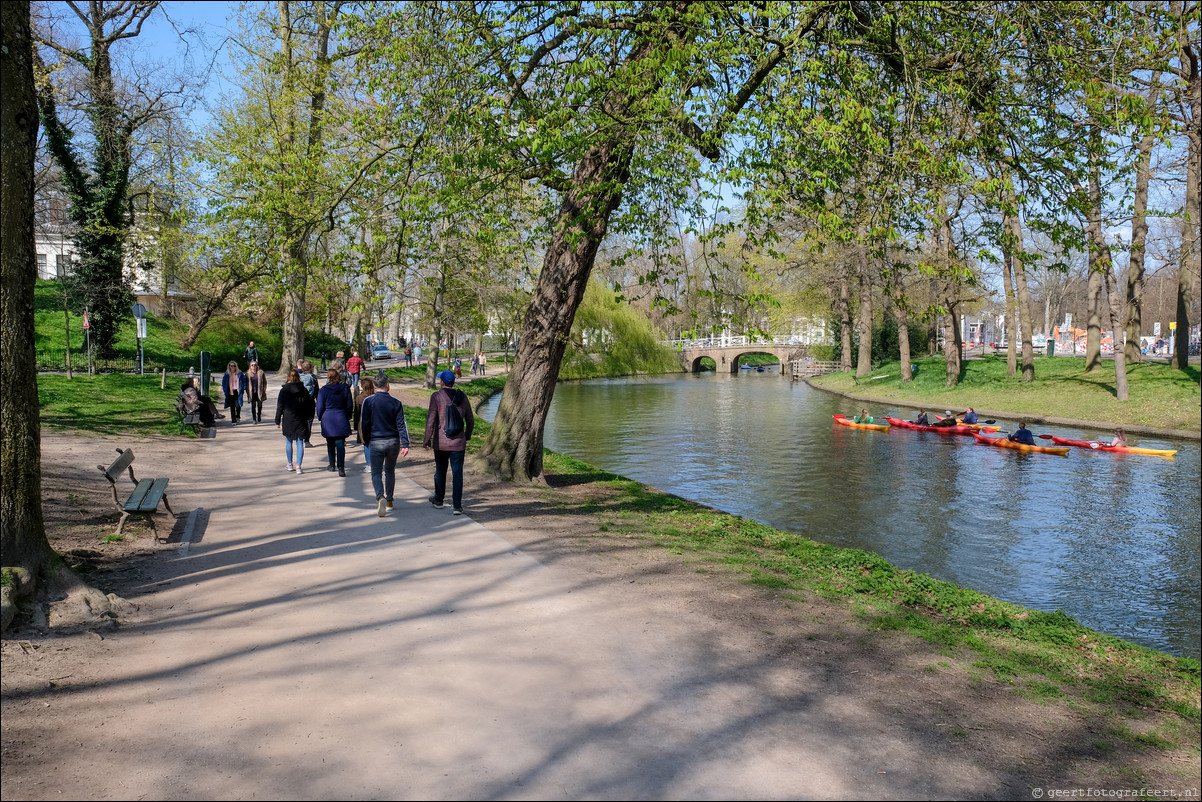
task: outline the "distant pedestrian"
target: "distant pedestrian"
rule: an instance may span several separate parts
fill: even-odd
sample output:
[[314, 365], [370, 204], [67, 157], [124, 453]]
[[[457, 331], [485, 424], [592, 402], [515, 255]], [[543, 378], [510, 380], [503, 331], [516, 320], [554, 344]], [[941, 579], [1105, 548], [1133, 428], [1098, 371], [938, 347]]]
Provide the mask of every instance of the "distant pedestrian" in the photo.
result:
[[473, 353], [471, 364], [471, 372], [473, 376], [477, 375], [479, 368], [479, 364], [480, 356], [479, 352]]
[[462, 363], [460, 358], [456, 357], [453, 361], [453, 376], [457, 379], [462, 377], [461, 368]]
[[[435, 460], [434, 492], [427, 498], [435, 508], [443, 508], [446, 492], [446, 473], [449, 465], [452, 475], [452, 500], [453, 514], [462, 515], [463, 466], [465, 450], [474, 428], [474, 417], [470, 402], [464, 392], [453, 388], [455, 377], [454, 372], [444, 370], [437, 375], [442, 386], [430, 398], [423, 444], [426, 448], [433, 447]], [[452, 436], [446, 434], [447, 408], [452, 405], [458, 410], [464, 422], [462, 431]]]
[[237, 425], [240, 419], [240, 412], [247, 389], [247, 381], [246, 374], [241, 371], [237, 363], [232, 360], [227, 364], [227, 369], [222, 378], [222, 389], [224, 397], [224, 407], [230, 410], [231, 425]]
[[263, 403], [267, 395], [267, 386], [266, 373], [261, 369], [257, 361], [251, 362], [246, 373], [247, 387], [247, 398], [249, 398], [253, 424], [261, 423]]
[[244, 360], [248, 364], [259, 361], [259, 354], [254, 341], [250, 341], [244, 352]]
[[322, 435], [326, 439], [329, 471], [337, 470], [340, 476], [346, 476], [345, 467], [345, 440], [351, 433], [351, 422], [354, 406], [350, 389], [342, 380], [342, 376], [339, 370], [332, 368], [327, 373], [328, 382], [318, 392], [315, 411], [316, 417], [320, 423]]
[[479, 375], [483, 377], [485, 375], [486, 369], [487, 359], [485, 353], [481, 352], [479, 356]]
[[357, 386], [362, 374], [364, 363], [357, 350], [352, 349], [352, 356], [346, 360], [346, 370], [350, 377], [349, 386], [353, 389]]
[[278, 395], [275, 422], [285, 438], [285, 451], [287, 459], [287, 470], [301, 474], [305, 443], [308, 436], [310, 423], [314, 413], [314, 403], [302, 384], [300, 371], [292, 369]]
[[376, 498], [378, 517], [385, 517], [387, 509], [392, 508], [395, 484], [395, 466], [399, 456], [405, 456], [409, 453], [410, 440], [402, 402], [389, 393], [389, 380], [385, 371], [381, 371], [373, 378], [374, 390], [372, 395], [364, 400], [361, 413], [361, 434], [369, 459], [372, 483]]

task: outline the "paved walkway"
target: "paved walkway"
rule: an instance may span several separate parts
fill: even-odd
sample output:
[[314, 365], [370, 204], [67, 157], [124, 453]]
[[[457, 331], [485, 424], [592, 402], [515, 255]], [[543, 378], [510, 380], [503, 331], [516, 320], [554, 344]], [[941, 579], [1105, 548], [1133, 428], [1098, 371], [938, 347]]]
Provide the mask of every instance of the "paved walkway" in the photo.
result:
[[[324, 447], [306, 451], [304, 476], [288, 474], [270, 400], [261, 425], [221, 423], [217, 439], [190, 441], [192, 474], [213, 477], [211, 490], [182, 487], [172, 496], [177, 511], [193, 510], [189, 540], [161, 558], [168, 571], [143, 588], [150, 621], [116, 630], [104, 680], [71, 691], [79, 709], [80, 753], [55, 757], [55, 791], [64, 799], [874, 799], [1006, 796], [1005, 780], [898, 727], [887, 727], [833, 676], [819, 676], [795, 659], [750, 664], [732, 640], [707, 622], [648, 609], [620, 587], [573, 578], [530, 557], [469, 517], [430, 507], [423, 487], [398, 475], [395, 511], [379, 519], [359, 448], [350, 449], [346, 479], [324, 470]], [[69, 762], [113, 764], [106, 787], [79, 786]]]

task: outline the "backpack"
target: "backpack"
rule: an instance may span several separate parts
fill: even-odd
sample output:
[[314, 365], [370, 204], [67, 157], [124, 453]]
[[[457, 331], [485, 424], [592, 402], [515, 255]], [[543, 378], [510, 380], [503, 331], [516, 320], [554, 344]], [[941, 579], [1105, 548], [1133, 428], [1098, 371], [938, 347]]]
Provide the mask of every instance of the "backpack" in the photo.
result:
[[465, 431], [465, 425], [463, 415], [454, 403], [454, 396], [448, 395], [450, 400], [446, 406], [446, 410], [444, 426], [444, 436], [453, 438], [459, 436]]

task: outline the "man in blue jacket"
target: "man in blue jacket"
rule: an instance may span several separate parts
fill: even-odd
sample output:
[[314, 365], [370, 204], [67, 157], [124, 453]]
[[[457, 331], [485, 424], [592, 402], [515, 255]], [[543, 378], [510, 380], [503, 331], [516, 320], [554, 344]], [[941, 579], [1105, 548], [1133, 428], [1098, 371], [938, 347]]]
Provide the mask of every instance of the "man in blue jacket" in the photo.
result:
[[1020, 422], [1017, 430], [1009, 436], [1009, 440], [1026, 445], [1035, 445], [1035, 441], [1033, 436], [1029, 429], [1027, 429], [1025, 423]]
[[371, 470], [371, 478], [376, 497], [378, 517], [385, 517], [387, 509], [392, 508], [395, 483], [395, 467], [398, 456], [407, 456], [410, 442], [403, 406], [400, 401], [390, 394], [389, 379], [383, 370], [374, 377], [374, 393], [363, 401], [360, 424], [364, 446], [367, 452]]

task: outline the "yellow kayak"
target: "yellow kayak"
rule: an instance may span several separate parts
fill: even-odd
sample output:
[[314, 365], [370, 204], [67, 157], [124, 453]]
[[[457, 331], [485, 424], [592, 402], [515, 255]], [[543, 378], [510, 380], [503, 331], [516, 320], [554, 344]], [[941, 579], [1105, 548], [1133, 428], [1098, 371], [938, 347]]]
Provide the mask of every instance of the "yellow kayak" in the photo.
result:
[[890, 427], [888, 424], [864, 423], [857, 423], [841, 414], [837, 414], [832, 416], [835, 422], [852, 428], [863, 429], [878, 431], [888, 431]]

